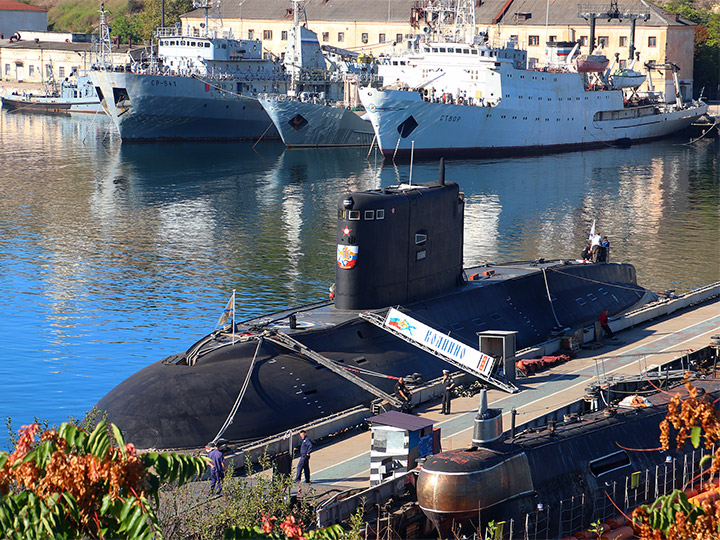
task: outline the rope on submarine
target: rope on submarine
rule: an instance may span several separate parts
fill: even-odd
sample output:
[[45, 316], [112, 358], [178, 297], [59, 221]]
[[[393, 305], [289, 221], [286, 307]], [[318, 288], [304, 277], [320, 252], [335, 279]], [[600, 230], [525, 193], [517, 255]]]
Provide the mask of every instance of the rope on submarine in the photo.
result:
[[230, 412], [225, 422], [211, 442], [216, 443], [233, 422], [238, 409], [249, 385], [249, 383], [254, 367], [259, 350], [263, 343], [263, 337], [259, 337], [257, 346], [245, 379], [242, 387]]

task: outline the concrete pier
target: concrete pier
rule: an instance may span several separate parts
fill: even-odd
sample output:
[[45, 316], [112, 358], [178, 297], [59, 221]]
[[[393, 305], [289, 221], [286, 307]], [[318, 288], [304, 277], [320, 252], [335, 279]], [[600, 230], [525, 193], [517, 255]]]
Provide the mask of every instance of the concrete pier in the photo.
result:
[[[514, 408], [518, 411], [517, 424], [524, 423], [583, 397], [587, 385], [598, 377], [616, 374], [638, 374], [643, 370], [665, 363], [688, 352], [708, 345], [712, 336], [720, 333], [720, 299], [716, 298], [698, 306], [618, 332], [616, 341], [604, 340], [598, 349], [581, 350], [576, 358], [566, 363], [516, 381], [522, 392], [510, 395], [496, 390], [489, 390], [488, 399], [491, 406], [503, 409], [503, 421], [506, 431], [510, 426], [510, 411]], [[355, 431], [324, 444], [317, 444], [311, 459], [312, 489], [320, 492], [369, 486], [370, 450], [370, 431]], [[470, 443], [474, 415], [477, 409], [478, 396], [453, 399], [451, 416], [441, 416], [439, 399], [419, 406], [413, 412], [436, 422], [435, 426], [442, 429], [442, 450], [465, 447]]]

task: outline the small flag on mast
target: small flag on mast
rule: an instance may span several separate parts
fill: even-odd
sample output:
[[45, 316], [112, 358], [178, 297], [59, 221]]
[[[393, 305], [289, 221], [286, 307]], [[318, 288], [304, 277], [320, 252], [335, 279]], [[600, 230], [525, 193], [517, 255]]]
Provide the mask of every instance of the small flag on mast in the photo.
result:
[[589, 236], [589, 240], [593, 240], [592, 239], [596, 234], [596, 221], [594, 218], [593, 223], [590, 232]]
[[216, 327], [220, 327], [225, 325], [228, 321], [232, 321], [234, 328], [235, 312], [235, 289], [233, 292], [216, 326]]

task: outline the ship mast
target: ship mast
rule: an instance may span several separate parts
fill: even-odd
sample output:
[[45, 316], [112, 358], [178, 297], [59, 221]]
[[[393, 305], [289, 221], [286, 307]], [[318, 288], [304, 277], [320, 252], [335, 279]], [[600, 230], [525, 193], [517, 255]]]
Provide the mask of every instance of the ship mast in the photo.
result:
[[100, 8], [100, 29], [101, 33], [100, 42], [100, 61], [102, 69], [106, 70], [113, 65], [112, 44], [110, 36], [110, 29], [106, 20], [106, 11], [104, 7], [104, 1]]

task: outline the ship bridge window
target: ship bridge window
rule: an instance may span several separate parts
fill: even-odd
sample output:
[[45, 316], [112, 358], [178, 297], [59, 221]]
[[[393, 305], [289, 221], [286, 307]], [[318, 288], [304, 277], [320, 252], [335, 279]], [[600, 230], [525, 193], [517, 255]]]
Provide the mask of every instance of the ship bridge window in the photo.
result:
[[349, 220], [360, 220], [360, 211], [356, 210], [350, 210], [347, 215]]
[[626, 466], [630, 465], [629, 455], [623, 450], [620, 451], [589, 462], [590, 471], [596, 478], [602, 475], [619, 469]]
[[425, 244], [427, 240], [427, 236], [426, 234], [416, 233], [415, 236], [415, 244], [418, 245], [423, 245]]
[[185, 44], [187, 43], [183, 40], [179, 43], [183, 46], [187, 45]]
[[455, 49], [453, 48], [449, 48], [448, 47], [447, 52], [452, 53], [456, 52], [455, 51]]
[[384, 209], [378, 209], [376, 212], [376, 219], [380, 220], [383, 219], [384, 219]]
[[374, 220], [375, 213], [374, 210], [365, 210], [364, 213], [364, 219], [367, 220]]
[[477, 55], [477, 50], [473, 50], [472, 49], [471, 54]]
[[439, 50], [440, 53], [444, 53], [446, 52], [446, 48], [444, 47], [440, 47]]
[[205, 42], [204, 47], [206, 48], [208, 48], [212, 45], [208, 42]]
[[433, 46], [432, 51], [433, 53], [437, 53], [438, 52], [438, 48], [434, 47]]
[[418, 251], [416, 254], [416, 261], [419, 261], [425, 259], [427, 255], [426, 252], [426, 250], [421, 250], [423, 251]]
[[194, 47], [196, 46], [196, 42], [192, 41], [194, 42], [190, 42], [190, 46]]
[[470, 50], [468, 49], [463, 49], [462, 52], [464, 54], [469, 54], [470, 52]]
[[588, 293], [587, 296], [591, 301], [595, 301], [599, 298], [597, 296], [591, 293]]
[[585, 298], [579, 297], [581, 298], [577, 298], [576, 301], [580, 306], [583, 306], [587, 304], [587, 302], [583, 299]]
[[483, 320], [479, 318], [472, 319], [472, 321], [475, 326], [481, 327], [485, 325], [486, 324]]
[[368, 361], [364, 356], [360, 356], [353, 359], [357, 364], [363, 364], [368, 362]]
[[607, 295], [608, 293], [608, 291], [601, 287], [599, 289], [598, 287], [598, 292], [602, 294], [603, 295]]

